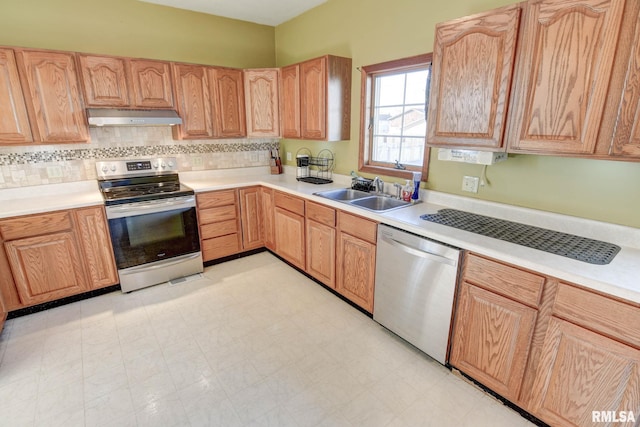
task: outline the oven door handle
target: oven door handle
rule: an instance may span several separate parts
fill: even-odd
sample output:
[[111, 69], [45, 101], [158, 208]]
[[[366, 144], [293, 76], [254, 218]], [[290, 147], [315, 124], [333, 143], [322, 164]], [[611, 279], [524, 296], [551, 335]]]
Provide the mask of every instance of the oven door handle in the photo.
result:
[[141, 203], [108, 206], [105, 208], [108, 219], [115, 219], [125, 217], [169, 211], [173, 210], [194, 208], [196, 206], [195, 201], [195, 197], [187, 197], [189, 198], [178, 200], [171, 200], [159, 202], [158, 200], [148, 203], [141, 202]]

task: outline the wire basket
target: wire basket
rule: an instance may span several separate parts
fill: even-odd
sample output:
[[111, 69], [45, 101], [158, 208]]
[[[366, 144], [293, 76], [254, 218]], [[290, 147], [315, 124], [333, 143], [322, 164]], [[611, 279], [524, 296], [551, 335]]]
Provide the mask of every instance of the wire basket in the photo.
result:
[[312, 156], [309, 150], [305, 148], [300, 148], [296, 154], [296, 180], [316, 184], [324, 184], [333, 182], [332, 176], [334, 165], [334, 155], [330, 150], [324, 149], [319, 152], [317, 156]]

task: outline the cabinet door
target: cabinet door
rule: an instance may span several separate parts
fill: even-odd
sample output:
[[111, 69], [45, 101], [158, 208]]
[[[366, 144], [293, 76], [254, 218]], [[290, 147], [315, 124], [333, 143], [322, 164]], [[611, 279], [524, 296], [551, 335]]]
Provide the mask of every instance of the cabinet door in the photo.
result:
[[276, 137], [280, 136], [279, 99], [279, 69], [264, 69], [262, 70], [244, 70], [244, 77], [245, 103], [246, 110], [247, 136], [252, 137]]
[[0, 335], [2, 331], [7, 317], [7, 311], [4, 304], [2, 299], [2, 295], [0, 293]]
[[5, 242], [5, 247], [18, 292], [23, 304], [30, 305], [58, 299], [87, 290], [81, 261], [75, 240], [72, 232], [62, 232], [53, 234], [28, 238]]
[[295, 64], [281, 69], [282, 89], [282, 128], [284, 138], [301, 138], [301, 119], [300, 80], [300, 64]]
[[547, 333], [540, 362], [539, 374], [533, 387], [533, 414], [551, 425], [574, 426], [595, 425], [592, 418], [592, 411], [612, 411], [619, 416], [622, 411], [632, 411], [637, 418], [640, 411], [640, 351], [560, 319], [552, 318]]
[[336, 238], [336, 232], [335, 228], [308, 219], [306, 223], [307, 261], [307, 272], [331, 288], [335, 288]]
[[304, 217], [278, 207], [275, 207], [275, 231], [276, 253], [281, 256], [294, 265], [304, 270], [305, 268], [305, 241], [304, 237], [305, 229], [304, 222]]
[[326, 84], [327, 62], [326, 57], [323, 57], [301, 63], [300, 68], [301, 128], [301, 135], [303, 139], [325, 139], [326, 135]]
[[214, 111], [215, 119], [214, 130], [215, 136], [224, 138], [231, 137], [241, 137], [246, 136], [246, 123], [244, 101], [243, 79], [242, 70], [218, 68], [213, 68], [209, 70], [210, 81], [213, 88], [214, 102]]
[[519, 53], [515, 89], [512, 99], [513, 109], [509, 126], [509, 151], [538, 152], [549, 154], [594, 154], [610, 80], [613, 61], [618, 41], [625, 0], [541, 0], [528, 3], [523, 32], [522, 47]]
[[262, 186], [261, 191], [262, 208], [263, 216], [264, 243], [267, 248], [275, 251], [276, 246], [275, 241], [274, 205], [273, 190], [263, 187]]
[[87, 268], [87, 272], [93, 289], [105, 287], [118, 283], [118, 278], [105, 214], [102, 207], [91, 207], [75, 211], [79, 239], [81, 244], [83, 257]]
[[169, 62], [135, 59], [128, 60], [131, 82], [131, 100], [132, 106], [140, 108], [174, 108], [171, 68]]
[[258, 248], [264, 246], [263, 230], [262, 223], [262, 203], [260, 195], [260, 187], [253, 187], [249, 188], [239, 189], [242, 232], [243, 249], [246, 250]]
[[340, 231], [338, 238], [336, 262], [337, 274], [336, 290], [347, 298], [360, 306], [369, 312], [373, 311], [374, 284], [375, 276], [375, 263], [376, 247], [375, 245]]
[[175, 85], [177, 109], [183, 121], [183, 125], [177, 125], [173, 127], [174, 136], [178, 139], [204, 139], [214, 137], [211, 109], [211, 101], [207, 73], [205, 67], [186, 64], [173, 64], [173, 72]]
[[521, 9], [520, 4], [438, 25], [436, 29], [430, 93], [427, 143], [431, 145], [502, 148], [506, 119]]
[[78, 61], [80, 65], [80, 74], [83, 84], [85, 105], [93, 107], [125, 107], [129, 106], [129, 93], [127, 85], [126, 67], [124, 58], [112, 57], [106, 57], [86, 55], [78, 55]]
[[33, 137], [31, 131], [27, 110], [18, 73], [14, 52], [10, 49], [0, 49], [0, 144], [24, 144], [33, 142]]
[[77, 80], [73, 53], [68, 53], [32, 50], [22, 50], [17, 53], [23, 70], [22, 74], [28, 108], [33, 114], [32, 129], [36, 140], [45, 143], [85, 142], [89, 140], [88, 124], [83, 107], [80, 100], [80, 89]]
[[524, 305], [464, 282], [460, 288], [458, 305], [456, 310], [457, 316], [453, 332], [450, 364], [454, 366], [504, 397], [512, 401], [517, 401], [522, 383], [538, 311]]

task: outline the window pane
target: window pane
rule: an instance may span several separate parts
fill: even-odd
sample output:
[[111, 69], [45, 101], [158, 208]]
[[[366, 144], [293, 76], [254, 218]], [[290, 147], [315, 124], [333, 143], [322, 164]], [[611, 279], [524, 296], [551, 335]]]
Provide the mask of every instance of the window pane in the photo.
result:
[[401, 136], [402, 125], [401, 125], [404, 108], [402, 106], [398, 107], [394, 107], [376, 108], [374, 112], [373, 125], [373, 135], [392, 135]]
[[376, 78], [376, 101], [375, 105], [380, 106], [402, 105], [404, 102], [405, 80], [405, 74], [393, 74], [395, 75], [380, 76]]
[[419, 107], [407, 107], [405, 111], [404, 118], [404, 122], [402, 130], [402, 134], [406, 136], [411, 136], [426, 137], [426, 127], [425, 110], [423, 104]]
[[383, 162], [394, 163], [396, 159], [400, 159], [400, 150], [401, 138], [397, 137], [377, 136], [373, 137], [372, 152], [372, 156], [371, 160], [377, 162]]
[[424, 105], [426, 102], [426, 93], [428, 70], [420, 70], [412, 72], [406, 74], [406, 91], [405, 104], [420, 104]]
[[400, 150], [400, 163], [404, 164], [404, 165], [421, 166], [423, 162], [424, 154], [424, 137], [420, 138], [403, 138]]

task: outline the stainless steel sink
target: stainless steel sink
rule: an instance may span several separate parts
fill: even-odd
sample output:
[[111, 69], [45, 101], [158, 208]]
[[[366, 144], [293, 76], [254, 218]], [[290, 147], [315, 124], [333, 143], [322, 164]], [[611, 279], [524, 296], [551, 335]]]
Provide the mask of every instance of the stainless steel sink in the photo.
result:
[[371, 197], [371, 194], [366, 192], [352, 189], [344, 188], [346, 189], [338, 189], [319, 192], [313, 193], [315, 195], [333, 200], [340, 201], [350, 201], [367, 197]]
[[383, 212], [411, 205], [411, 203], [389, 197], [377, 195], [362, 191], [345, 188], [347, 189], [342, 189], [330, 190], [313, 193], [315, 195], [337, 201], [355, 206], [376, 212]]
[[377, 212], [381, 212], [399, 208], [411, 205], [412, 203], [388, 197], [378, 196], [373, 196], [352, 201], [351, 204], [357, 206]]

